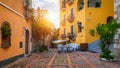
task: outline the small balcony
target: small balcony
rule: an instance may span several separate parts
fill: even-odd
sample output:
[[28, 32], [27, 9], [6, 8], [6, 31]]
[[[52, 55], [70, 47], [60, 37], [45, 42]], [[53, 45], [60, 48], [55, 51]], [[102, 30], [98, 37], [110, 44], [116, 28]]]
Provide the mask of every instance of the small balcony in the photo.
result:
[[61, 34], [61, 36], [60, 36], [63, 40], [66, 39], [66, 35], [65, 34]]
[[74, 15], [69, 15], [67, 19], [69, 22], [73, 22], [74, 20]]
[[76, 40], [76, 34], [75, 33], [73, 34], [68, 33], [67, 38], [68, 36], [69, 40], [74, 40], [72, 41]]
[[68, 5], [72, 5], [74, 2], [74, 0], [68, 0]]
[[32, 15], [32, 9], [27, 8], [29, 7], [24, 7], [24, 15], [26, 20], [27, 20], [31, 19]]
[[66, 1], [62, 1], [62, 10], [65, 11], [66, 7]]

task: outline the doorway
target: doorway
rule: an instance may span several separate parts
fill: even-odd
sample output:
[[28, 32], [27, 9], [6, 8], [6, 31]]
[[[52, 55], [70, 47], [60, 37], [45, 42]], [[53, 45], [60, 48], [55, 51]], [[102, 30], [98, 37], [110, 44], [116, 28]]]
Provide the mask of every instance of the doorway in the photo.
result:
[[25, 33], [25, 54], [29, 54], [29, 49], [30, 51], [29, 46], [29, 30], [26, 30]]

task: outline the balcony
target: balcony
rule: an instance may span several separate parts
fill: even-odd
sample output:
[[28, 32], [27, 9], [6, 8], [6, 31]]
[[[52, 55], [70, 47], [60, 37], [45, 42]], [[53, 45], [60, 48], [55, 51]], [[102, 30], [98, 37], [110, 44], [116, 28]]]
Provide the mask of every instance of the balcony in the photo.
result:
[[72, 34], [68, 33], [67, 38], [68, 36], [69, 40], [74, 40], [72, 41], [76, 40], [76, 36], [78, 36], [74, 33]]
[[69, 22], [73, 22], [74, 20], [74, 15], [69, 15], [67, 19]]
[[65, 11], [66, 7], [66, 1], [62, 1], [62, 10]]
[[26, 20], [30, 19], [32, 15], [32, 10], [25, 7], [24, 11], [24, 15]]
[[66, 39], [66, 35], [65, 34], [61, 34], [61, 36], [60, 36], [63, 40]]
[[74, 0], [68, 0], [68, 5], [72, 5], [74, 2]]

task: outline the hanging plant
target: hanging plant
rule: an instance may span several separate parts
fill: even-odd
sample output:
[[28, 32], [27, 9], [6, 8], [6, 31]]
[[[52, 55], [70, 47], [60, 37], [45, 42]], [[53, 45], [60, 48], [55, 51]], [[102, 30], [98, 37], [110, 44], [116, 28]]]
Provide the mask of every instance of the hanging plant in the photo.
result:
[[3, 39], [10, 37], [11, 35], [11, 30], [8, 26], [4, 25], [2, 28], [1, 26], [2, 36]]

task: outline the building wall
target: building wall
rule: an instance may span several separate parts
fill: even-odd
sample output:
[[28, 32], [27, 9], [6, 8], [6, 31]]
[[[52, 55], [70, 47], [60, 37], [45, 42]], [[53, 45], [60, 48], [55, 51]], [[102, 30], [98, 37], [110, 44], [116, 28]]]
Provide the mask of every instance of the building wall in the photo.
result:
[[[11, 32], [11, 46], [8, 48], [2, 48], [1, 45], [2, 45], [1, 30], [0, 31], [0, 55], [1, 53], [0, 57], [0, 61], [2, 61], [13, 57], [16, 56], [23, 54], [24, 54], [25, 50], [25, 30], [28, 29], [30, 33], [30, 39], [31, 37], [31, 26], [30, 22], [27, 22], [25, 18], [20, 16], [12, 11], [8, 9], [1, 5], [0, 6], [0, 10], [1, 8], [0, 13], [0, 29], [1, 27], [3, 22], [6, 21], [10, 24]], [[14, 0], [0, 0], [0, 2], [1, 2], [7, 5], [13, 9], [17, 11], [21, 14], [23, 15], [24, 9], [24, 3], [23, 1], [25, 0], [18, 0], [20, 1]], [[23, 44], [23, 46], [21, 49], [19, 45], [20, 45], [20, 42], [24, 43]], [[30, 50], [31, 52], [31, 48], [32, 44], [30, 40], [30, 42]]]
[[[114, 7], [113, 2], [114, 4], [113, 0], [107, 0], [101, 0], [101, 7], [99, 8], [90, 8], [87, 6], [88, 0], [84, 0], [84, 8], [82, 10], [78, 11], [77, 8], [78, 8], [77, 5], [79, 0], [74, 0], [74, 3], [70, 5], [69, 6], [67, 2], [66, 5], [66, 9], [63, 11], [61, 7], [62, 7], [62, 0], [60, 0], [60, 24], [61, 22], [60, 27], [59, 35], [60, 34], [60, 35], [63, 34], [64, 30], [64, 28], [66, 29], [66, 33], [69, 33], [70, 31], [70, 26], [73, 25], [74, 25], [74, 33], [76, 33], [77, 37], [76, 36], [76, 40], [75, 42], [79, 44], [82, 43], [90, 43], [95, 41], [99, 39], [99, 37], [97, 36], [93, 37], [89, 34], [90, 30], [91, 29], [95, 29], [98, 23], [105, 24], [107, 20], [106, 20], [108, 16], [113, 16], [114, 14], [114, 10], [113, 12]], [[62, 21], [65, 13], [66, 15], [66, 17], [70, 14], [70, 8], [74, 7], [72, 8], [74, 8], [74, 17], [75, 17], [74, 21], [70, 23], [70, 22], [67, 21], [67, 18], [66, 20], [66, 24], [64, 25], [62, 25]], [[78, 34], [78, 24], [77, 26], [78, 21], [82, 23], [82, 32], [79, 32]], [[60, 36], [59, 37], [59, 39], [61, 39]], [[108, 1], [109, 1], [109, 5], [108, 2]]]
[[120, 0], [114, 0], [114, 15], [115, 13], [114, 17], [120, 24]]
[[[85, 31], [86, 29], [86, 42], [90, 43], [97, 40], [98, 38], [99, 40], [99, 36], [97, 35], [96, 35], [93, 37], [91, 36], [89, 32], [90, 32], [91, 29], [95, 29], [96, 27], [99, 23], [102, 24], [106, 24], [108, 16], [109, 17], [110, 16], [114, 17], [114, 10], [113, 12], [114, 6], [114, 0], [107, 0], [101, 0], [101, 7], [99, 8], [88, 8], [86, 5], [85, 8], [86, 13], [85, 11], [86, 15], [85, 14], [86, 18], [85, 16], [86, 21], [85, 19], [86, 23], [85, 21], [86, 25], [85, 24], [86, 28]], [[108, 1], [109, 1], [109, 5], [108, 2]], [[87, 4], [87, 1], [86, 2]]]

